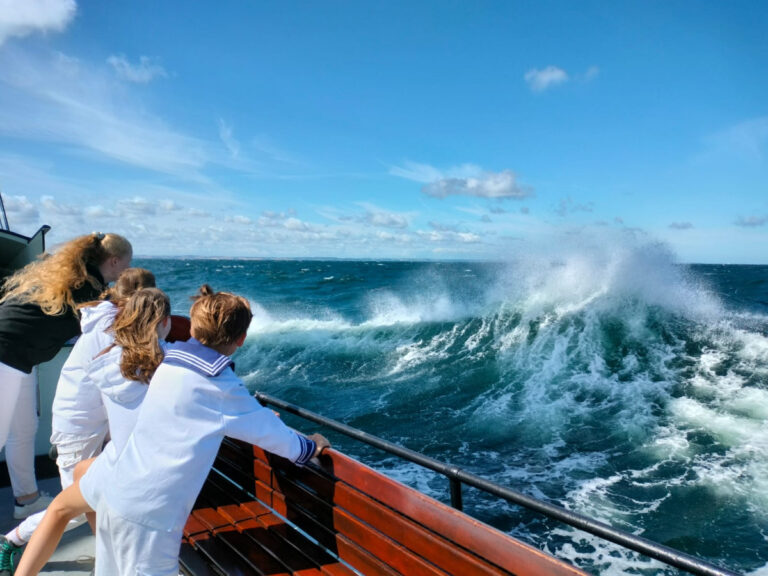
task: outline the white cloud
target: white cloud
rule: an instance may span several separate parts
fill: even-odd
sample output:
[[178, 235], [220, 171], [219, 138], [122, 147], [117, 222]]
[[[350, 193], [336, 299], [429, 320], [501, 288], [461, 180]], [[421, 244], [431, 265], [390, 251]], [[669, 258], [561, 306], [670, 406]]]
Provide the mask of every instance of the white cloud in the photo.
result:
[[541, 70], [537, 69], [532, 69], [527, 72], [524, 78], [533, 92], [542, 92], [567, 82], [569, 78], [568, 74], [561, 68], [554, 66], [549, 66]]
[[482, 240], [480, 236], [474, 233], [468, 232], [438, 231], [435, 230], [431, 231], [418, 231], [417, 234], [423, 239], [435, 243], [450, 243], [454, 242], [470, 244], [480, 243]]
[[67, 204], [58, 204], [52, 196], [41, 196], [41, 205], [44, 210], [56, 216], [81, 216], [83, 212], [82, 208]]
[[36, 223], [40, 216], [37, 207], [25, 196], [3, 195], [3, 201], [9, 223], [13, 229], [14, 220], [18, 220], [25, 224], [31, 222]]
[[85, 213], [86, 217], [91, 218], [113, 218], [119, 216], [116, 212], [108, 209], [100, 205], [96, 205], [85, 208]]
[[588, 82], [598, 77], [600, 73], [599, 67], [595, 66], [590, 66], [584, 74], [582, 78], [584, 82]]
[[158, 204], [139, 196], [134, 197], [120, 200], [117, 203], [118, 210], [125, 215], [132, 215], [136, 216], [143, 215], [153, 215], [157, 213]]
[[718, 133], [708, 138], [709, 154], [722, 155], [736, 155], [747, 159], [761, 161], [765, 155], [768, 144], [768, 115], [744, 121]]
[[34, 32], [63, 31], [71, 21], [77, 9], [75, 0], [0, 0], [0, 47], [9, 37], [24, 37]]
[[441, 170], [428, 164], [424, 164], [407, 161], [401, 166], [390, 167], [389, 174], [417, 182], [430, 183], [445, 178], [464, 178], [477, 177], [483, 173], [482, 169], [478, 166], [471, 164], [465, 164], [450, 168], [446, 170]]
[[422, 187], [422, 192], [429, 196], [440, 198], [444, 198], [451, 195], [462, 195], [486, 198], [501, 199], [520, 199], [529, 197], [532, 193], [531, 189], [522, 187], [517, 184], [515, 175], [510, 169], [497, 173], [486, 172], [481, 177], [465, 178], [445, 178], [429, 183]]
[[21, 139], [65, 145], [76, 150], [87, 152], [98, 160], [116, 162], [200, 182], [206, 180], [200, 173], [204, 166], [217, 160], [212, 145], [171, 129], [159, 118], [148, 114], [138, 98], [125, 86], [115, 85], [108, 76], [78, 60], [62, 54], [39, 56], [10, 47], [0, 52], [0, 135]]
[[146, 84], [159, 77], [167, 77], [166, 71], [155, 59], [145, 56], [141, 56], [139, 62], [135, 64], [130, 63], [124, 55], [112, 55], [106, 60], [114, 69], [120, 78], [130, 82], [141, 84]]

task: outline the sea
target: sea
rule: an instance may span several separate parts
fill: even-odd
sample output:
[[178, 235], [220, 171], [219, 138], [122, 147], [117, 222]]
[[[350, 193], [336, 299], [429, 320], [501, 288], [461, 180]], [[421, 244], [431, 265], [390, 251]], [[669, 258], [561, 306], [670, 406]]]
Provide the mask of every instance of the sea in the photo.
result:
[[[250, 390], [265, 392], [532, 496], [591, 517], [738, 572], [768, 575], [768, 266], [680, 264], [666, 246], [648, 241], [625, 245], [561, 246], [554, 250], [533, 250], [490, 262], [361, 260], [139, 259], [133, 264], [150, 268], [171, 298], [174, 314], [188, 314], [191, 297], [203, 283], [248, 297], [254, 314], [245, 344], [235, 355], [236, 369]], [[482, 521], [595, 574], [672, 575], [679, 571], [466, 486], [463, 492], [465, 510]], [[308, 433], [324, 432], [337, 448], [392, 477], [445, 502], [450, 502], [446, 478], [288, 415], [288, 423]]]

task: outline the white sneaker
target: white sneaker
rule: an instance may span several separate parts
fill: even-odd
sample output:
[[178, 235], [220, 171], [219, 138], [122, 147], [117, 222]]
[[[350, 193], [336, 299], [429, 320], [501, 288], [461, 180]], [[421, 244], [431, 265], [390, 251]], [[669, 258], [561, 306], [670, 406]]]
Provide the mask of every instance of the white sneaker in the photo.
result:
[[14, 518], [18, 520], [24, 519], [31, 515], [46, 509], [54, 499], [46, 493], [41, 492], [37, 499], [33, 501], [23, 505], [16, 503], [14, 509]]

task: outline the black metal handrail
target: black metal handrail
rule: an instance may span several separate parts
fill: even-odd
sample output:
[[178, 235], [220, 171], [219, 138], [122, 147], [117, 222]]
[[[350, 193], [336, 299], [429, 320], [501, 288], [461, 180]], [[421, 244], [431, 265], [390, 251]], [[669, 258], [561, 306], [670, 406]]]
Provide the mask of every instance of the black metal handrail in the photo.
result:
[[647, 539], [615, 528], [607, 524], [532, 497], [492, 482], [454, 466], [429, 457], [310, 411], [263, 393], [256, 393], [255, 397], [264, 405], [271, 405], [281, 410], [327, 427], [354, 439], [360, 441], [444, 475], [449, 479], [452, 505], [461, 510], [461, 485], [466, 484], [589, 533], [660, 561], [668, 565], [696, 575], [707, 576], [741, 576], [737, 573], [717, 566], [690, 555]]

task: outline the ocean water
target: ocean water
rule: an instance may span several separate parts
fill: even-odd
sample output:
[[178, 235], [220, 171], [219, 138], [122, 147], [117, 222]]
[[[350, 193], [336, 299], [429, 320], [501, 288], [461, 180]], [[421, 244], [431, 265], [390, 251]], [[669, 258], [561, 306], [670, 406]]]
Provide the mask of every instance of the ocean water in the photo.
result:
[[[172, 300], [174, 313], [187, 314], [191, 295], [202, 282], [247, 296], [255, 314], [245, 346], [235, 355], [237, 370], [251, 389], [264, 391], [508, 486], [737, 571], [768, 575], [768, 266], [680, 266], [663, 246], [639, 242], [627, 245], [579, 247], [515, 257], [504, 263], [149, 259], [135, 262], [153, 270]], [[677, 574], [674, 569], [465, 487], [465, 509], [473, 515], [525, 541], [599, 574]], [[327, 434], [336, 447], [380, 470], [445, 502], [449, 499], [446, 479], [334, 434]], [[314, 433], [319, 427], [287, 418], [290, 424]]]

